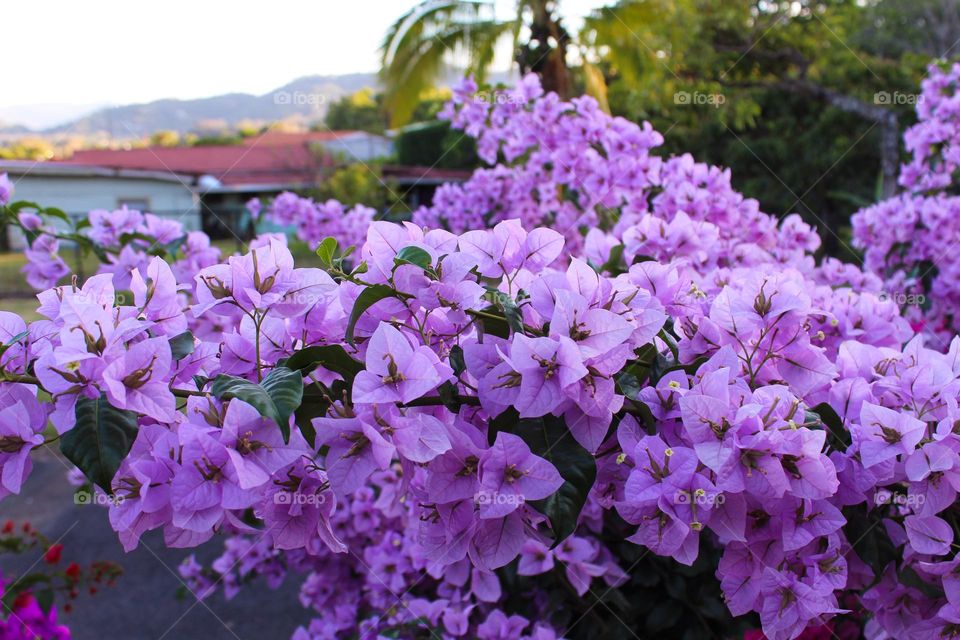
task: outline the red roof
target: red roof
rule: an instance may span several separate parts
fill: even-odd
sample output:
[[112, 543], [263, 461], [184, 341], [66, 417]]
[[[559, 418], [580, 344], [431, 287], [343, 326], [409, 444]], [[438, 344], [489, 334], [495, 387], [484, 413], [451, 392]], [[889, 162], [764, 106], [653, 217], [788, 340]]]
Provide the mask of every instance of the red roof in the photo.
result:
[[[335, 165], [336, 160], [319, 149], [316, 143], [370, 134], [351, 131], [326, 131], [301, 133], [270, 132], [247, 139], [243, 144], [187, 147], [149, 147], [124, 150], [108, 149], [79, 150], [63, 163], [131, 170], [145, 170], [193, 176], [213, 175], [222, 185], [230, 187], [273, 186], [292, 187], [316, 183], [325, 171]], [[471, 176], [471, 171], [425, 167], [383, 165], [383, 175], [404, 184], [436, 184], [447, 181], [460, 182]]]
[[248, 144], [186, 147], [150, 147], [125, 150], [80, 150], [64, 162], [75, 164], [92, 165], [115, 168], [166, 171], [182, 174], [213, 176], [224, 185], [295, 185], [316, 182], [318, 175], [324, 168], [332, 166], [333, 160], [311, 148], [307, 140], [282, 142], [272, 137], [269, 143], [259, 143], [256, 138]]
[[248, 146], [305, 144], [326, 142], [361, 135], [371, 135], [364, 132], [347, 130], [337, 131], [325, 131], [295, 132], [270, 131], [254, 136], [245, 138], [243, 144]]

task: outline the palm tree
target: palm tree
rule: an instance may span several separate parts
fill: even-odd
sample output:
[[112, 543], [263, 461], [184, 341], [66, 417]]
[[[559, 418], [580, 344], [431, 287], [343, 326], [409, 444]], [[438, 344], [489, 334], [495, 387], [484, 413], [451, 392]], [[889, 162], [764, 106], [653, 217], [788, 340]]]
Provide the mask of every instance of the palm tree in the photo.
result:
[[571, 39], [556, 14], [558, 0], [517, 0], [516, 14], [507, 20], [497, 20], [492, 0], [423, 0], [395, 21], [389, 29], [381, 47], [381, 79], [384, 85], [385, 105], [391, 116], [391, 124], [396, 127], [408, 121], [423, 92], [441, 77], [452, 56], [458, 55], [466, 57], [467, 71], [482, 82], [493, 60], [497, 45], [508, 37], [512, 38], [515, 60], [521, 73], [534, 72], [540, 75], [545, 89], [558, 92], [565, 97], [569, 94], [570, 86], [566, 54]]

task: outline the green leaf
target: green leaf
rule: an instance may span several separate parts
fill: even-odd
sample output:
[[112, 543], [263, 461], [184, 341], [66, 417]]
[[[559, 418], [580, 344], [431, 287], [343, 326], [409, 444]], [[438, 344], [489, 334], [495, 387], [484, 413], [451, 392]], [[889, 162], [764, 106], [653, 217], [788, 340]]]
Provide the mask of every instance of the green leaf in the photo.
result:
[[523, 323], [522, 313], [514, 301], [508, 298], [504, 298], [502, 301], [503, 313], [509, 326], [513, 331], [515, 333], [523, 333], [524, 328]]
[[332, 384], [332, 389], [319, 382], [314, 382], [306, 386], [301, 403], [294, 413], [295, 422], [311, 447], [315, 447], [316, 431], [312, 423], [313, 418], [320, 417], [326, 414], [331, 404], [330, 398], [340, 398], [347, 388], [342, 381], [337, 380]]
[[443, 404], [451, 413], [458, 414], [460, 410], [461, 404], [458, 392], [456, 388], [450, 381], [446, 381], [438, 387], [437, 392]]
[[132, 411], [119, 409], [109, 404], [105, 395], [94, 399], [83, 397], [78, 399], [75, 410], [76, 422], [75, 427], [61, 436], [60, 445], [62, 453], [83, 472], [86, 477], [109, 494], [112, 490], [110, 484], [122, 461], [129, 452], [138, 431], [136, 414]]
[[353, 378], [361, 371], [365, 369], [364, 364], [352, 358], [341, 345], [317, 345], [304, 348], [297, 352], [285, 361], [284, 366], [292, 370], [300, 371], [302, 375], [308, 376], [318, 365], [341, 376], [345, 380], [352, 383]]
[[851, 444], [851, 435], [848, 429], [844, 427], [843, 421], [833, 407], [827, 403], [823, 402], [813, 407], [804, 418], [805, 422], [818, 422], [824, 426], [827, 432], [829, 441], [842, 450]]
[[178, 252], [187, 239], [187, 235], [183, 235], [166, 244], [159, 246], [160, 251], [154, 254], [159, 255], [169, 258], [175, 258]]
[[66, 213], [60, 209], [55, 207], [47, 207], [41, 212], [45, 215], [57, 218], [69, 223], [70, 219]]
[[189, 330], [170, 339], [170, 345], [173, 359], [178, 361], [193, 353], [195, 348], [195, 341], [193, 335]]
[[17, 343], [29, 336], [29, 331], [23, 331], [10, 338], [3, 346], [8, 347], [12, 346]]
[[320, 243], [316, 251], [322, 265], [327, 268], [332, 268], [334, 258], [338, 245], [338, 241], [332, 237], [326, 237]]
[[37, 603], [45, 613], [49, 613], [53, 606], [54, 598], [54, 594], [53, 590], [48, 588], [49, 589], [43, 589], [33, 592]]
[[595, 458], [577, 442], [571, 434], [563, 417], [548, 415], [542, 418], [519, 420], [512, 431], [525, 440], [533, 453], [544, 458], [553, 464], [564, 479], [564, 483], [556, 493], [545, 499], [529, 503], [549, 519], [554, 533], [554, 547], [574, 532], [577, 526], [578, 518], [596, 478], [597, 472]]
[[43, 209], [36, 203], [29, 201], [17, 201], [7, 205], [7, 208], [11, 213], [16, 214], [25, 209], [30, 209], [39, 212]]
[[460, 345], [454, 345], [451, 349], [449, 355], [449, 360], [455, 376], [458, 376], [466, 370], [464, 351]]
[[289, 442], [290, 433], [289, 418], [300, 405], [303, 397], [303, 379], [300, 371], [294, 371], [286, 367], [276, 367], [258, 384], [242, 378], [224, 374], [217, 376], [210, 387], [213, 395], [222, 400], [237, 398], [256, 408], [261, 415], [274, 421], [280, 429], [285, 442]]
[[616, 275], [624, 272], [623, 255], [624, 245], [618, 244], [612, 248], [608, 260], [600, 268], [601, 273], [605, 272]]
[[475, 321], [480, 320], [477, 324], [478, 330], [483, 334], [487, 334], [506, 339], [510, 337], [510, 327], [505, 317], [502, 316], [499, 308], [491, 306], [482, 310], [484, 314], [491, 314], [489, 315], [474, 316]]
[[379, 301], [389, 297], [394, 297], [398, 294], [391, 287], [380, 284], [375, 284], [367, 287], [361, 292], [356, 301], [349, 317], [345, 335], [346, 341], [353, 346], [354, 342], [354, 331], [356, 323], [364, 311]]
[[408, 246], [400, 250], [396, 255], [395, 260], [397, 264], [409, 264], [417, 266], [423, 269], [431, 268], [432, 259], [429, 253], [425, 250], [419, 247], [413, 246]]

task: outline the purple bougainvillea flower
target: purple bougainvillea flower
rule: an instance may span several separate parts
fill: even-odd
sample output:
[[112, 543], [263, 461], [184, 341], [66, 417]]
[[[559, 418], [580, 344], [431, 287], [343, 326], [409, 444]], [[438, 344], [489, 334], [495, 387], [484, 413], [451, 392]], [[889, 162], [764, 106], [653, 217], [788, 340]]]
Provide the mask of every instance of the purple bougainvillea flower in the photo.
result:
[[556, 492], [563, 483], [563, 479], [555, 467], [548, 461], [532, 453], [521, 437], [500, 431], [491, 448], [484, 453], [480, 461], [480, 484], [478, 497], [480, 517], [484, 519], [501, 518], [519, 509], [526, 501], [546, 498]]
[[905, 528], [910, 545], [917, 553], [933, 555], [945, 555], [950, 552], [954, 536], [953, 530], [947, 522], [935, 516], [914, 516], [907, 517], [904, 521]]
[[40, 404], [32, 387], [19, 384], [5, 385], [0, 396], [0, 499], [8, 495], [19, 493], [23, 482], [32, 469], [31, 450], [44, 442], [43, 432], [46, 422], [46, 413]]
[[0, 207], [7, 205], [11, 200], [14, 190], [14, 186], [5, 172], [0, 175]]
[[863, 465], [868, 468], [901, 455], [907, 455], [913, 452], [923, 437], [927, 426], [923, 422], [904, 412], [900, 412], [865, 401], [862, 407], [859, 425], [853, 425], [851, 429], [855, 444], [858, 448]]
[[113, 406], [123, 409], [128, 409], [164, 422], [171, 422], [175, 421], [176, 407], [175, 399], [168, 391], [167, 384], [172, 359], [168, 340], [164, 338], [151, 338], [135, 344], [114, 360], [104, 369], [102, 380], [108, 398]]
[[368, 342], [366, 354], [366, 370], [359, 373], [354, 380], [353, 402], [366, 404], [398, 402], [409, 403], [434, 389], [451, 374], [449, 366], [441, 363], [433, 351], [427, 347], [414, 348], [399, 330], [387, 323], [381, 323]]

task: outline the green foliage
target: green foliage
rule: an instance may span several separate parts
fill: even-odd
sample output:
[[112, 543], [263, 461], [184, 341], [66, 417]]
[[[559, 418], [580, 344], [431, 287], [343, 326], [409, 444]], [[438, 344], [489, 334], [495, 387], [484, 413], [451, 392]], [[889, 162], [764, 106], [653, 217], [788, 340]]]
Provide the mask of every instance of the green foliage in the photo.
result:
[[551, 524], [555, 546], [571, 535], [577, 527], [579, 516], [596, 478], [596, 462], [593, 456], [572, 437], [564, 418], [548, 415], [534, 420], [520, 420], [511, 430], [522, 438], [536, 455], [544, 457], [561, 472], [564, 482], [556, 493], [545, 499], [532, 502], [531, 506], [547, 516]]
[[245, 379], [225, 374], [218, 375], [213, 381], [210, 392], [220, 400], [239, 399], [253, 406], [261, 415], [274, 421], [280, 429], [285, 442], [289, 442], [290, 434], [289, 418], [300, 405], [303, 395], [303, 376], [299, 370], [292, 370], [288, 367], [278, 366], [271, 370], [269, 374], [258, 384]]
[[467, 169], [475, 167], [479, 164], [474, 140], [461, 131], [452, 129], [448, 123], [437, 121], [405, 127], [395, 141], [395, 150], [397, 162], [402, 165], [432, 167], [454, 169]]
[[[796, 212], [818, 227], [827, 253], [857, 261], [844, 235], [850, 213], [861, 203], [875, 200], [878, 176], [886, 193], [893, 189], [898, 158], [881, 144], [883, 135], [900, 133], [914, 119], [911, 97], [916, 94], [928, 57], [919, 54], [930, 48], [918, 26], [921, 15], [939, 2], [808, 0], [800, 2], [763, 2], [747, 0], [624, 0], [591, 13], [580, 38], [595, 55], [608, 80], [611, 111], [635, 121], [648, 120], [665, 135], [664, 151], [669, 154], [696, 149], [696, 159], [732, 168], [734, 187], [759, 201], [763, 210], [778, 216]], [[912, 25], [912, 31], [899, 31], [906, 24]]]
[[388, 121], [383, 105], [382, 94], [374, 94], [372, 89], [366, 88], [344, 97], [330, 104], [324, 119], [325, 128], [336, 131], [365, 131], [373, 133], [382, 133], [387, 129]]
[[357, 162], [340, 167], [336, 169], [316, 187], [316, 198], [321, 201], [332, 199], [336, 200], [349, 207], [361, 204], [381, 210], [391, 202], [394, 198], [393, 194], [394, 190], [383, 180], [379, 163], [361, 163]]
[[112, 493], [111, 482], [121, 463], [129, 452], [137, 433], [137, 415], [133, 412], [112, 407], [104, 395], [98, 398], [79, 397], [75, 410], [76, 422], [75, 427], [61, 436], [60, 443], [61, 450], [65, 457], [80, 469], [88, 479], [108, 493]]

